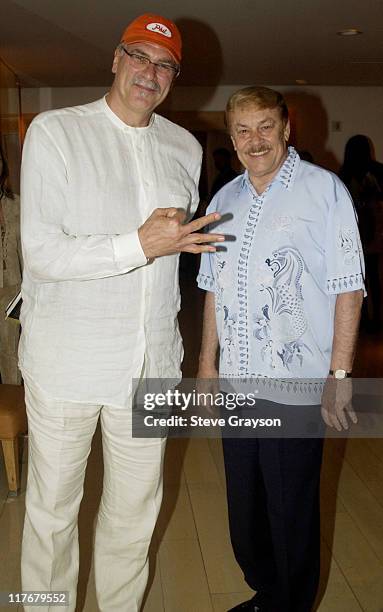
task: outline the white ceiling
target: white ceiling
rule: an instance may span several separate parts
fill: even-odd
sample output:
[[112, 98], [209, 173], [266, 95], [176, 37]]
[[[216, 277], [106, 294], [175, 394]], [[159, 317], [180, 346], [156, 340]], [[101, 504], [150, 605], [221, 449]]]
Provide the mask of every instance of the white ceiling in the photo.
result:
[[[333, 85], [383, 85], [383, 0], [237, 0], [233, 2], [222, 0], [152, 0], [147, 4], [133, 0], [0, 0], [0, 55], [18, 74], [25, 85], [68, 86], [107, 85], [111, 82], [110, 66], [113, 51], [125, 26], [138, 15], [147, 11], [163, 14], [176, 21], [182, 33], [184, 42], [184, 60], [180, 83], [184, 85], [252, 84], [257, 83], [287, 85], [295, 84], [295, 79], [306, 79], [310, 84]], [[340, 37], [335, 32], [347, 27], [355, 27], [363, 31], [363, 35], [355, 37]]]

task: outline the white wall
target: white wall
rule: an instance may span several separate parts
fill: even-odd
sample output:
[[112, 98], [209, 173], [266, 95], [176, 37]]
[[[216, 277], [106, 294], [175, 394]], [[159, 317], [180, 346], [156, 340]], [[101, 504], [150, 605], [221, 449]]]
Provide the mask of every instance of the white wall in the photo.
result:
[[[309, 149], [317, 162], [335, 169], [342, 160], [345, 143], [349, 137], [357, 133], [367, 134], [374, 143], [377, 159], [383, 161], [383, 87], [336, 87], [314, 86], [294, 87], [274, 86], [286, 95], [291, 111], [297, 146], [303, 149]], [[24, 89], [22, 93], [23, 113], [31, 113], [71, 105], [86, 103], [102, 96], [108, 88], [102, 87], [84, 87], [82, 88], [58, 88]], [[230, 94], [240, 87], [240, 85], [213, 87], [175, 87], [166, 104], [167, 109], [185, 111], [197, 110], [202, 111], [222, 111]], [[333, 122], [341, 122], [341, 131], [333, 131]]]
[[79, 87], [77, 88], [24, 88], [22, 91], [22, 112], [26, 114], [31, 113], [37, 113], [47, 110], [86, 103], [99, 98], [104, 95], [107, 90], [107, 87]]

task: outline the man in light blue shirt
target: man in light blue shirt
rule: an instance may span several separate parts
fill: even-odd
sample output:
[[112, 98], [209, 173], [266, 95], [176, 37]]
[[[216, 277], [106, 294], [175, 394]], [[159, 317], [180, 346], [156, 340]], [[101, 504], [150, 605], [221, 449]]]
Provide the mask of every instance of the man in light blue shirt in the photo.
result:
[[[326, 424], [339, 429], [348, 427], [347, 418], [357, 419], [350, 406], [351, 388], [350, 379], [364, 288], [362, 255], [356, 219], [351, 199], [342, 182], [330, 172], [301, 160], [295, 150], [287, 147], [290, 129], [286, 104], [279, 93], [264, 87], [249, 87], [234, 93], [227, 104], [226, 117], [235, 150], [246, 171], [220, 190], [210, 204], [208, 212], [219, 212], [223, 217], [220, 226], [230, 238], [218, 252], [203, 254], [197, 284], [206, 291], [203, 336], [198, 377], [212, 379], [218, 376], [215, 364], [219, 347], [219, 376], [225, 379], [283, 379], [283, 385], [264, 405], [275, 408], [276, 404], [319, 404], [321, 398], [308, 390], [307, 379], [323, 379], [322, 415]], [[310, 612], [315, 598], [319, 575], [319, 482], [323, 440], [306, 438], [248, 439], [223, 439], [231, 537], [235, 554], [250, 587], [258, 592], [253, 599], [238, 605], [232, 610], [280, 612]], [[330, 389], [332, 378], [341, 379], [337, 401], [332, 403]]]

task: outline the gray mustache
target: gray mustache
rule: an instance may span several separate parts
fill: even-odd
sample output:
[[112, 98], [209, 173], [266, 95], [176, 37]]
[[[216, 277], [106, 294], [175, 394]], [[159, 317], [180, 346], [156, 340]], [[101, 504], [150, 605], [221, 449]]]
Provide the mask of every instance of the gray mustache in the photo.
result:
[[252, 147], [246, 150], [247, 155], [248, 154], [255, 154], [263, 152], [267, 152], [271, 150], [269, 147]]
[[154, 91], [160, 91], [160, 87], [158, 83], [156, 81], [148, 80], [150, 81], [139, 79], [135, 79], [134, 82], [135, 85], [140, 85], [144, 87], [148, 88]]

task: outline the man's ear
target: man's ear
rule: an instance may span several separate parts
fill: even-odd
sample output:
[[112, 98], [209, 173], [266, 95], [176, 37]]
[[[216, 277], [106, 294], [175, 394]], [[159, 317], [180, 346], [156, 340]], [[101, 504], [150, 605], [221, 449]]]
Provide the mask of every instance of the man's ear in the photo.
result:
[[290, 132], [290, 123], [289, 119], [288, 119], [286, 124], [284, 128], [284, 138], [286, 142], [289, 140]]
[[234, 136], [230, 136], [233, 146], [234, 150], [237, 151], [234, 138], [232, 137]]
[[114, 53], [114, 55], [111, 72], [116, 75], [118, 63], [122, 53], [119, 47], [117, 47]]

